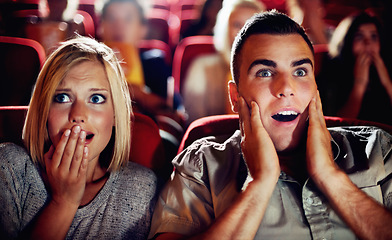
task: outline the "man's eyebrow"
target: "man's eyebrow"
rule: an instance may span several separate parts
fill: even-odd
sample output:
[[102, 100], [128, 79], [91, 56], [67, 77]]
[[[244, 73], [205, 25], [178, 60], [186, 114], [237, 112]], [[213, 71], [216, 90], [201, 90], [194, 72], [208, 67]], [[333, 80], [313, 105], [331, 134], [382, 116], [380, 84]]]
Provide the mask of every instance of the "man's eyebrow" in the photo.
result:
[[312, 61], [308, 58], [305, 58], [297, 61], [295, 61], [291, 63], [291, 67], [294, 67], [299, 66], [305, 64], [309, 64], [313, 67], [311, 68], [314, 68]]
[[258, 59], [254, 61], [253, 61], [251, 65], [249, 66], [248, 71], [249, 72], [254, 66], [259, 65], [263, 65], [271, 67], [276, 68], [277, 66], [276, 62], [272, 61], [273, 60], [262, 59]]

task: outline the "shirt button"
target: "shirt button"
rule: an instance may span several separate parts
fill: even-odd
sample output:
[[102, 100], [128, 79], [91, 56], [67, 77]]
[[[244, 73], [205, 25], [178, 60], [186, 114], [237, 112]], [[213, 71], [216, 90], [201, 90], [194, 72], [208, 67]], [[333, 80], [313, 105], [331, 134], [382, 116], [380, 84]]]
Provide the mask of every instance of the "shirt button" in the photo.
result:
[[313, 199], [311, 198], [307, 198], [306, 201], [308, 204], [312, 204], [313, 203]]

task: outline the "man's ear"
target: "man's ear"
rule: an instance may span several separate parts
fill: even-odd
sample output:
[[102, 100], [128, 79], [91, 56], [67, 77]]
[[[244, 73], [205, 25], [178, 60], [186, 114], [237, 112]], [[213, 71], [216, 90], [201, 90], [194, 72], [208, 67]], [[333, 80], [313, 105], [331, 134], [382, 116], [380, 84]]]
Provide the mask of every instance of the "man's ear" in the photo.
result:
[[237, 86], [234, 80], [230, 80], [228, 83], [229, 97], [231, 105], [232, 111], [236, 113], [238, 113], [238, 108], [239, 94]]

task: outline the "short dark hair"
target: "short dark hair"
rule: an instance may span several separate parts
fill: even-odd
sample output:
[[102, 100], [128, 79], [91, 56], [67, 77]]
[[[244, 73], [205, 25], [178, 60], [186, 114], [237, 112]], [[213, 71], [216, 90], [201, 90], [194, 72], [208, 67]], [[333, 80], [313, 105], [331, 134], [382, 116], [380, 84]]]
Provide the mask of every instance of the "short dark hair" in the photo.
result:
[[251, 35], [260, 34], [286, 35], [291, 34], [298, 34], [303, 37], [303, 38], [308, 45], [314, 56], [314, 50], [311, 42], [306, 34], [304, 29], [298, 24], [286, 15], [275, 10], [265, 12], [261, 13], [255, 15], [249, 19], [237, 35], [233, 44], [231, 55], [231, 69], [233, 78], [238, 86], [239, 77], [240, 73], [239, 69], [241, 62], [241, 51], [246, 41]]

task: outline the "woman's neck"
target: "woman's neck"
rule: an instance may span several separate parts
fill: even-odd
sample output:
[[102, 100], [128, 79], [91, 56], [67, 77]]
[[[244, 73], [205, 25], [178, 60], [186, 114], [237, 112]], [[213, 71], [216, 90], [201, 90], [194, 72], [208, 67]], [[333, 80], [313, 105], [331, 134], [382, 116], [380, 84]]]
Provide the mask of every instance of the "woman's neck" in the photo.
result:
[[86, 184], [88, 184], [96, 182], [105, 177], [106, 174], [108, 173], [106, 168], [102, 167], [99, 161], [99, 157], [96, 157], [98, 158], [92, 160], [88, 163], [86, 180]]

